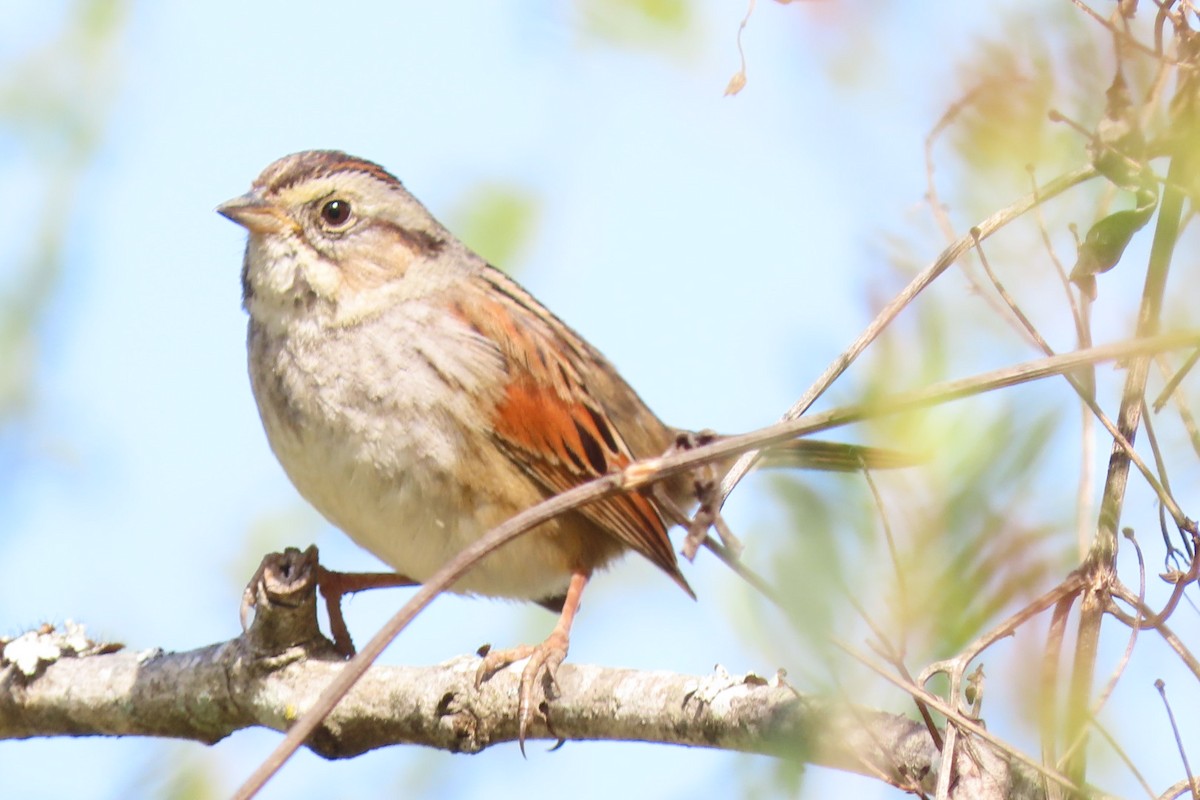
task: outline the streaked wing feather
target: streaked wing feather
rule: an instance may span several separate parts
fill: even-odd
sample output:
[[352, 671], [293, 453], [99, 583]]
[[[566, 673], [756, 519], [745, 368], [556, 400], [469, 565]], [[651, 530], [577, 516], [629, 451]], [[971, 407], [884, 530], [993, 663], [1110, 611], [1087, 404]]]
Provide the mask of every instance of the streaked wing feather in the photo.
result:
[[[497, 404], [493, 433], [500, 447], [550, 494], [559, 493], [628, 465], [634, 458], [617, 424], [611, 424], [603, 399], [595, 395], [587, 371], [609, 369], [600, 356], [567, 327], [539, 306], [535, 300], [504, 275], [489, 270], [482, 275], [496, 291], [482, 292], [476, 308], [462, 314], [480, 329], [481, 333], [505, 351], [511, 378]], [[582, 507], [580, 513], [664, 570], [691, 594], [680, 572], [662, 515], [646, 496], [634, 493], [617, 495]]]

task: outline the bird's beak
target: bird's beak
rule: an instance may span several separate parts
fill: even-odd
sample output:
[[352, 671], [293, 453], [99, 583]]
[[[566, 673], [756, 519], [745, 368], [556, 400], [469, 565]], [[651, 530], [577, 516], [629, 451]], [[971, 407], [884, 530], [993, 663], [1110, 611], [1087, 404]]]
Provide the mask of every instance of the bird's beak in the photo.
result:
[[281, 233], [291, 228], [292, 224], [288, 217], [276, 206], [265, 201], [253, 191], [227, 201], [216, 208], [218, 213], [254, 233]]

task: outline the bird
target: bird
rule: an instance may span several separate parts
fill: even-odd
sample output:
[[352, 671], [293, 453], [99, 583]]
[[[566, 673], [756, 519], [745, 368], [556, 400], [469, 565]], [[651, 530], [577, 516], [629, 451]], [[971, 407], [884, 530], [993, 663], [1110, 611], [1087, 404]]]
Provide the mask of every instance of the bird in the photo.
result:
[[[332, 524], [395, 571], [323, 589], [327, 597], [367, 586], [420, 583], [486, 531], [546, 498], [668, 450], [687, 433], [661, 421], [601, 353], [514, 280], [458, 240], [390, 172], [373, 162], [333, 150], [311, 150], [284, 156], [265, 168], [246, 193], [221, 204], [216, 211], [249, 231], [241, 270], [242, 304], [248, 315], [247, 351], [250, 382], [270, 447], [298, 492]], [[645, 557], [693, 598], [668, 535], [674, 503], [685, 509], [696, 505], [694, 482], [685, 475], [664, 481], [658, 490], [617, 494], [549, 521], [487, 556], [449, 589], [455, 593], [535, 601], [560, 614], [544, 642], [488, 652], [476, 671], [477, 686], [500, 669], [527, 657], [520, 684], [520, 742], [526, 739], [535, 685], [550, 685], [569, 648], [570, 633], [587, 581], [629, 551]], [[839, 470], [906, 465], [903, 453], [799, 438], [775, 450], [790, 465]], [[347, 631], [339, 646], [352, 649]]]

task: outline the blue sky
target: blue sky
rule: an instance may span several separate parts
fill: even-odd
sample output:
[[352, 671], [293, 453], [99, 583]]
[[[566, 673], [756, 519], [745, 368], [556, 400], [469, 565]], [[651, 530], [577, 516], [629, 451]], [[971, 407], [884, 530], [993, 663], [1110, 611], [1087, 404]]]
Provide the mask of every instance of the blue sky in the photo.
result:
[[[189, 649], [236, 635], [239, 590], [263, 550], [317, 541], [326, 562], [347, 569], [378, 566], [304, 508], [266, 446], [246, 380], [238, 277], [244, 233], [212, 211], [279, 155], [313, 147], [338, 148], [385, 164], [452, 229], [480, 184], [517, 186], [538, 199], [537, 228], [510, 268], [543, 301], [604, 351], [662, 417], [682, 426], [741, 431], [773, 421], [871, 318], [867, 301], [898, 285], [887, 263], [889, 232], [925, 226], [923, 138], [958, 91], [954, 68], [987, 20], [969, 3], [935, 17], [898, 2], [868, 13], [858, 6], [761, 3], [744, 36], [750, 81], [742, 96], [721, 96], [738, 62], [734, 39], [743, 4], [695, 2], [695, 30], [669, 54], [590, 38], [580, 16], [600, 3], [136, 3], [121, 45], [116, 101], [69, 223], [62, 285], [44, 325], [23, 468], [0, 496], [0, 633], [70, 617], [135, 648]], [[639, 745], [573, 744], [550, 756], [533, 745], [528, 762], [507, 746], [470, 759], [397, 747], [333, 765], [302, 753], [262, 795], [351, 797], [416, 789], [453, 797], [542, 796], [563, 788], [573, 797], [643, 796], [686, 797], [736, 794], [743, 780], [773, 789], [766, 759]], [[703, 558], [688, 573], [702, 600], [696, 605], [632, 560], [595, 584], [572, 639], [572, 660], [700, 673], [719, 663], [737, 670], [775, 671], [738, 633], [741, 590], [722, 570]], [[183, 764], [213, 774], [227, 792], [268, 752], [278, 736], [253, 730], [208, 749], [188, 744], [103, 740], [0, 742], [0, 773], [14, 797], [155, 797], [163, 787], [141, 780]], [[552, 623], [548, 614], [503, 603], [445, 597], [418, 620], [386, 658], [427, 664], [494, 643], [540, 638]], [[54, 32], [61, 3], [24, 4], [0, 34], [0, 55], [9, 58]], [[782, 523], [759, 481], [751, 481], [729, 507], [735, 529], [760, 532]], [[875, 783], [813, 769], [803, 796], [890, 796]], [[361, 640], [395, 609], [401, 594], [378, 593], [352, 601], [349, 621]], [[3, 191], [34, 191], [26, 149], [0, 133]], [[838, 40], [858, 29], [843, 18], [872, 13], [859, 41]]]

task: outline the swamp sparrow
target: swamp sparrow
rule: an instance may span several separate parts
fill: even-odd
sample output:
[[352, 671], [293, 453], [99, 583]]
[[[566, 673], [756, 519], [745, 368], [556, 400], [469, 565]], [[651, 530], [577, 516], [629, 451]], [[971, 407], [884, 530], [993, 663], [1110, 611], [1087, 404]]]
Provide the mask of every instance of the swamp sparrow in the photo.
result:
[[[600, 353], [517, 284], [454, 238], [390, 173], [373, 163], [329, 150], [288, 155], [267, 167], [247, 194], [222, 204], [217, 211], [250, 231], [242, 270], [243, 304], [249, 315], [248, 348], [251, 384], [271, 447], [298, 491], [330, 521], [400, 574], [380, 583], [421, 582], [488, 530], [545, 498], [672, 447], [681, 432], [662, 423]], [[527, 710], [532, 687], [562, 662], [581, 593], [591, 575], [630, 549], [645, 556], [691, 595], [667, 534], [665, 496], [684, 509], [695, 504], [693, 482], [686, 477], [666, 481], [660, 494], [632, 492], [611, 497], [550, 521], [486, 557], [451, 588], [456, 592], [536, 601], [561, 612], [558, 625], [541, 645], [489, 653], [479, 668], [478, 681], [519, 658], [532, 656], [522, 675], [522, 708]], [[841, 470], [896, 465], [890, 452], [799, 439], [781, 448], [796, 465]]]

